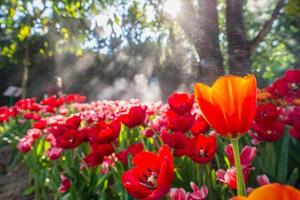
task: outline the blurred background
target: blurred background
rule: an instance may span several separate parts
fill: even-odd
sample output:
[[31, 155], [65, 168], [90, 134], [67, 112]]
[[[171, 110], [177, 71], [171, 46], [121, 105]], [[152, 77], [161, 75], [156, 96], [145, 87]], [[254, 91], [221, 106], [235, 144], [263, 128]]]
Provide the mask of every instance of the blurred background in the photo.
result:
[[295, 68], [300, 68], [300, 0], [294, 0], [109, 0], [0, 0], [0, 105], [8, 104], [9, 99], [1, 94], [10, 86], [16, 86], [22, 88], [22, 97], [33, 97], [42, 98], [53, 85], [57, 84], [58, 77], [62, 82], [63, 92], [68, 93], [79, 93], [93, 100], [139, 98], [145, 102], [160, 100], [165, 100], [168, 95], [175, 90], [191, 92], [193, 83], [201, 81], [209, 84], [219, 76], [228, 73], [240, 75], [244, 75], [250, 72], [256, 74], [260, 87], [265, 86], [288, 69]]

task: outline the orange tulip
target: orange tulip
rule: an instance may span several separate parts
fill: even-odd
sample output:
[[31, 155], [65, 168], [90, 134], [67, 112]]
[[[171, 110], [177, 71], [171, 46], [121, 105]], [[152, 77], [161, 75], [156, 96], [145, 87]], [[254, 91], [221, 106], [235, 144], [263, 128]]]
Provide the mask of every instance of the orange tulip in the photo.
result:
[[264, 185], [264, 186], [258, 188], [251, 192], [249, 196], [247, 197], [235, 197], [230, 200], [300, 200], [300, 191], [290, 186], [286, 185], [281, 185], [277, 183], [273, 183], [273, 184]]
[[199, 107], [203, 115], [206, 120], [220, 135], [225, 136], [229, 138], [237, 138], [248, 130], [250, 129], [255, 114], [256, 108], [256, 79], [254, 75], [248, 75], [244, 77], [240, 77], [231, 75], [226, 75], [217, 79], [214, 83], [212, 87], [210, 87], [204, 84], [200, 83], [195, 84], [194, 90], [196, 99], [199, 105]]

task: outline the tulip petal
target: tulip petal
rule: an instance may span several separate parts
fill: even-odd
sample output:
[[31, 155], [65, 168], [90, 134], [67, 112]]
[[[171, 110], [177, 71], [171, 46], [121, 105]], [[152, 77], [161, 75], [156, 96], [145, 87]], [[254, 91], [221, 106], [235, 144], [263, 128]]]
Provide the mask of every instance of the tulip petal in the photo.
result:
[[245, 132], [250, 129], [251, 125], [255, 115], [256, 109], [256, 97], [257, 93], [256, 88], [256, 80], [254, 76], [252, 75], [248, 75], [244, 80], [244, 91], [244, 101], [242, 105], [241, 115], [241, 119], [243, 130], [240, 131]]
[[[160, 168], [159, 164], [160, 162], [160, 160], [158, 156], [151, 152], [141, 152], [134, 156], [134, 157], [132, 161], [133, 164], [136, 165], [142, 166], [146, 165], [151, 168]], [[145, 162], [146, 161], [151, 161], [151, 163]]]
[[231, 75], [227, 75], [219, 78], [215, 82], [211, 88], [201, 83], [197, 83], [195, 86], [195, 95], [199, 105], [199, 107], [204, 117], [213, 128], [220, 134], [228, 137], [235, 138], [244, 133], [250, 128], [253, 119], [255, 114], [256, 106], [256, 80], [254, 75], [248, 75], [244, 77], [240, 77]]
[[141, 185], [139, 180], [135, 177], [133, 171], [138, 171], [137, 166], [136, 168], [132, 168], [132, 170], [127, 171], [123, 174], [122, 179], [122, 181], [123, 185], [130, 195], [134, 196], [135, 198], [142, 199], [148, 196], [151, 192], [151, 190]]
[[233, 200], [280, 200], [300, 200], [300, 191], [290, 186], [286, 185], [281, 185], [277, 183], [273, 183], [275, 184], [269, 184], [258, 188], [251, 192], [248, 198], [242, 197], [237, 197], [231, 199]]
[[211, 100], [211, 96], [212, 92], [211, 88], [201, 83], [197, 83], [195, 86], [194, 91], [195, 89], [195, 94], [201, 113], [202, 111], [203, 116], [208, 123], [219, 133], [224, 133], [224, 134], [228, 131], [224, 131], [225, 124], [225, 120], [220, 107], [218, 105], [214, 105]]
[[161, 199], [165, 194], [169, 192], [170, 188], [174, 178], [174, 171], [173, 164], [168, 157], [165, 157], [163, 163], [162, 161], [161, 170], [157, 180], [157, 184], [161, 187], [157, 187], [147, 198], [147, 200], [152, 200]]
[[218, 79], [215, 82], [212, 87], [212, 99], [213, 103], [220, 106], [225, 119], [226, 127], [228, 127], [228, 133], [235, 134], [239, 132], [241, 121], [241, 113], [243, 100], [246, 93], [242, 91], [244, 91], [244, 83], [243, 85], [244, 79], [240, 77], [230, 75], [229, 74], [228, 76], [224, 76]]

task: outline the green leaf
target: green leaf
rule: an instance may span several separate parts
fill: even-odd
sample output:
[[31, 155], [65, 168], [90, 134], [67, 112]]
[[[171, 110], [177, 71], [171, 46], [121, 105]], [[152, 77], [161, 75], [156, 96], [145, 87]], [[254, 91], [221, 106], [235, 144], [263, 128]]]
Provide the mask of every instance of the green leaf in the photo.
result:
[[181, 175], [180, 172], [179, 168], [175, 168], [175, 175], [179, 180], [184, 181], [184, 180]]
[[27, 188], [23, 191], [22, 195], [26, 196], [32, 194], [33, 194], [33, 193], [35, 189], [35, 187], [33, 186], [31, 186]]
[[285, 134], [282, 141], [281, 150], [279, 159], [277, 175], [278, 177], [278, 181], [282, 183], [284, 183], [287, 177], [288, 165], [288, 157], [289, 139], [289, 135], [287, 134]]
[[299, 172], [298, 168], [294, 168], [294, 169], [289, 178], [287, 182], [288, 185], [290, 185], [294, 186], [295, 185], [297, 180], [299, 176]]
[[270, 142], [267, 142], [265, 148], [266, 153], [265, 158], [264, 168], [265, 172], [267, 172], [271, 174], [273, 176], [275, 176], [276, 157], [276, 152], [274, 146], [274, 144]]
[[31, 29], [30, 27], [25, 25], [26, 26], [21, 27], [21, 29], [19, 31], [18, 37], [20, 41], [21, 41], [25, 40], [29, 35], [30, 37], [30, 33]]
[[12, 17], [14, 17], [16, 12], [15, 8], [11, 7], [9, 9], [9, 15]]
[[62, 200], [66, 200], [70, 199], [71, 195], [72, 194], [68, 193], [64, 195], [61, 199]]
[[115, 14], [114, 15], [114, 19], [116, 24], [119, 25], [120, 20], [118, 16]]
[[17, 150], [16, 149], [16, 153], [15, 151], [13, 155], [15, 156], [12, 156], [12, 160], [10, 162], [9, 166], [13, 168], [14, 167], [18, 164], [19, 164], [19, 163], [23, 158], [23, 154]]

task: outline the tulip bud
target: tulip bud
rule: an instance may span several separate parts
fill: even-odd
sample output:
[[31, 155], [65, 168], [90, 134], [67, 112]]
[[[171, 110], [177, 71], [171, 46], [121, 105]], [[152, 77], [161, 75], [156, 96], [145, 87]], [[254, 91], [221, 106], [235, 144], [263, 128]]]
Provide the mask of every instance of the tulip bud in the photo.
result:
[[187, 195], [186, 191], [182, 188], [171, 188], [170, 191], [170, 196], [172, 200], [183, 200], [187, 199]]
[[71, 186], [71, 182], [70, 179], [62, 174], [60, 176], [61, 183], [58, 189], [59, 192], [62, 193], [68, 192]]
[[26, 137], [21, 138], [18, 143], [17, 146], [17, 147], [22, 153], [26, 153], [30, 151], [32, 147], [33, 143], [33, 139], [29, 137], [25, 136]]
[[265, 174], [261, 175], [260, 175], [256, 177], [256, 179], [259, 185], [262, 186], [268, 184], [270, 184], [270, 182], [268, 178]]
[[63, 149], [61, 148], [56, 147], [52, 147], [48, 149], [47, 153], [47, 157], [51, 160], [56, 160], [60, 158], [61, 154]]

